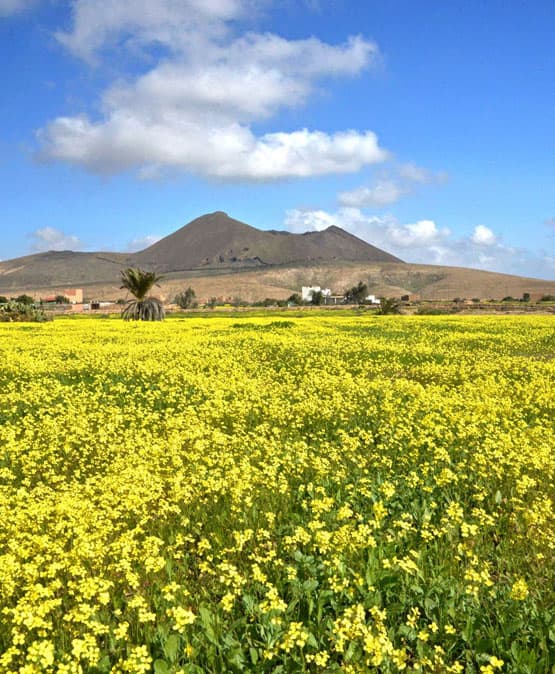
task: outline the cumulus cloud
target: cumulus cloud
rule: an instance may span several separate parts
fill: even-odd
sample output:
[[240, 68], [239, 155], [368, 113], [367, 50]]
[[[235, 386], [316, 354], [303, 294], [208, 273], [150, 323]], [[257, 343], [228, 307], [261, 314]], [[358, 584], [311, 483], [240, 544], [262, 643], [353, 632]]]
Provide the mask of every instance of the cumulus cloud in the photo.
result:
[[491, 229], [483, 225], [477, 225], [474, 229], [471, 239], [472, 243], [473, 243], [479, 246], [494, 246], [497, 242], [497, 238]]
[[155, 235], [147, 235], [140, 237], [136, 238], [128, 242], [127, 247], [128, 252], [134, 252], [142, 250], [152, 245], [161, 239], [162, 237]]
[[[549, 254], [512, 247], [505, 244], [487, 227], [476, 226], [471, 236], [456, 238], [448, 228], [441, 227], [433, 220], [425, 219], [410, 223], [402, 223], [391, 215], [378, 216], [366, 214], [358, 208], [344, 207], [332, 212], [308, 209], [293, 209], [286, 212], [285, 226], [288, 230], [298, 232], [321, 230], [333, 225], [340, 227], [366, 241], [395, 255], [408, 262], [477, 268], [505, 273], [550, 278], [555, 275], [555, 259]], [[491, 242], [485, 246], [474, 241], [478, 229], [478, 240]], [[481, 227], [492, 235], [488, 237]]]
[[30, 8], [35, 5], [38, 0], [0, 0], [0, 18], [8, 16], [22, 12]]
[[428, 248], [442, 244], [450, 235], [450, 231], [446, 228], [439, 228], [433, 220], [421, 220], [414, 223], [403, 224], [398, 222], [392, 215], [384, 216], [366, 215], [360, 209], [345, 207], [331, 213], [322, 210], [300, 209], [292, 209], [286, 212], [285, 227], [291, 231], [299, 232], [321, 230], [333, 225], [340, 227], [358, 236], [363, 239], [397, 254], [401, 257], [405, 256], [406, 249]]
[[321, 78], [357, 75], [378, 57], [377, 45], [356, 35], [342, 44], [330, 45], [315, 38], [290, 40], [271, 34], [246, 33], [234, 39], [225, 33], [231, 19], [239, 18], [250, 4], [245, 0], [164, 0], [154, 5], [144, 0], [127, 1], [113, 0], [106, 9], [96, 0], [75, 0], [73, 29], [57, 38], [76, 54], [88, 59], [106, 45], [116, 41], [121, 49], [133, 41], [142, 45], [158, 44], [167, 48], [165, 54], [151, 70], [135, 78], [113, 84], [102, 94], [99, 119], [92, 119], [86, 114], [56, 118], [38, 132], [43, 158], [72, 163], [98, 173], [111, 173], [137, 168], [143, 177], [159, 176], [164, 169], [187, 171], [213, 178], [257, 181], [356, 171], [363, 166], [384, 161], [388, 156], [372, 131], [342, 130], [334, 133], [305, 129], [290, 132], [278, 131], [255, 135], [252, 124], [273, 118], [281, 109], [305, 105]]
[[448, 177], [446, 172], [434, 172], [419, 166], [413, 162], [402, 164], [398, 167], [398, 173], [401, 178], [413, 183], [425, 184], [442, 183], [447, 181]]
[[382, 177], [370, 186], [361, 186], [353, 190], [340, 193], [338, 197], [339, 203], [343, 206], [359, 208], [372, 207], [383, 207], [395, 203], [404, 196], [413, 193], [415, 185], [436, 184], [444, 182], [447, 178], [445, 173], [435, 173], [413, 163], [406, 163], [390, 169], [389, 174], [384, 172]]
[[339, 201], [342, 205], [360, 208], [365, 207], [381, 207], [389, 205], [398, 201], [408, 191], [397, 183], [392, 180], [379, 180], [376, 184], [371, 187], [360, 187], [350, 191], [340, 193], [339, 197]]
[[72, 7], [73, 21], [72, 30], [65, 32], [59, 31], [56, 36], [59, 41], [78, 57], [91, 61], [97, 52], [106, 46], [123, 45], [134, 47], [139, 45], [156, 44], [169, 46], [173, 49], [179, 49], [197, 41], [199, 35], [220, 35], [226, 31], [226, 22], [240, 17], [255, 2], [249, 3], [244, 0], [158, 0], [154, 2], [147, 0], [74, 0]]
[[74, 235], [69, 235], [58, 229], [53, 227], [44, 227], [36, 230], [29, 235], [32, 241], [30, 249], [34, 252], [40, 252], [56, 250], [75, 250], [81, 247], [82, 243], [78, 237]]

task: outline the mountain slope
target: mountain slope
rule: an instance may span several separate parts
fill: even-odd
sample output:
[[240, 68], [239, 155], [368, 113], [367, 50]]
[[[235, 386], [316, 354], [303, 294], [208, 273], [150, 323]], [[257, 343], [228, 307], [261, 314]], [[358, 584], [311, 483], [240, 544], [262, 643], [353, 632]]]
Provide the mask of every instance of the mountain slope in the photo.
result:
[[501, 298], [508, 295], [519, 297], [526, 291], [534, 296], [555, 295], [555, 282], [470, 269], [408, 264], [334, 226], [323, 231], [300, 234], [260, 230], [218, 212], [200, 217], [139, 253], [119, 253], [52, 251], [0, 262], [0, 295], [14, 296], [26, 292], [39, 298], [72, 287], [83, 287], [88, 298], [116, 299], [126, 295], [119, 288], [120, 271], [127, 266], [140, 266], [164, 274], [159, 294], [168, 300], [191, 284], [199, 297], [239, 297], [250, 301], [267, 297], [285, 298], [305, 285], [318, 285], [331, 288], [334, 293], [341, 293], [362, 279], [374, 294], [395, 295], [410, 294], [424, 299], [464, 297]]
[[9, 293], [14, 289], [51, 287], [55, 286], [74, 287], [97, 282], [113, 282], [118, 279], [120, 270], [129, 264], [129, 255], [116, 253], [88, 253], [68, 251], [50, 251], [45, 253], [41, 253], [0, 262], [0, 288], [1, 294]]
[[161, 272], [229, 267], [239, 268], [333, 261], [400, 262], [399, 259], [334, 226], [320, 232], [311, 232], [303, 234], [260, 230], [234, 219], [221, 212], [215, 212], [198, 218], [146, 249], [131, 256], [135, 264], [153, 268]]

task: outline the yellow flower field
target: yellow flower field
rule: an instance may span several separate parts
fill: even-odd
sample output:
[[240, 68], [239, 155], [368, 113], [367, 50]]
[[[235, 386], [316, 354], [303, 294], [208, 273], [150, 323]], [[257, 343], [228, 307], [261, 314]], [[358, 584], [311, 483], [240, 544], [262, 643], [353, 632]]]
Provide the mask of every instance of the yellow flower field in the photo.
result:
[[553, 673], [555, 669], [555, 323], [552, 317], [382, 317], [336, 313], [297, 316], [171, 318], [162, 323], [127, 324], [118, 319], [61, 319], [42, 325], [0, 324], [0, 672], [26, 674], [95, 672], [177, 674], [240, 672], [384, 672]]

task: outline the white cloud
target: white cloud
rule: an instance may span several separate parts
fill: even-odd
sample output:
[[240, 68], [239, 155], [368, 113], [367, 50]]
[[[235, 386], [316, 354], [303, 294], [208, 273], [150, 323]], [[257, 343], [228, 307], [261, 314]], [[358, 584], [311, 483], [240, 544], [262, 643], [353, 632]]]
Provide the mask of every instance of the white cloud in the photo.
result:
[[399, 223], [393, 216], [373, 216], [365, 215], [360, 209], [346, 207], [332, 213], [320, 210], [300, 209], [293, 209], [286, 212], [285, 225], [288, 230], [299, 232], [324, 229], [332, 225], [340, 227], [372, 243], [389, 251], [395, 250], [400, 257], [404, 256], [407, 249], [429, 248], [434, 245], [440, 244], [451, 234], [447, 228], [438, 228], [435, 222], [431, 220], [421, 220], [414, 223], [404, 224]]
[[339, 203], [343, 206], [359, 208], [372, 207], [383, 207], [395, 203], [404, 196], [413, 193], [416, 184], [422, 185], [443, 183], [447, 178], [445, 173], [435, 173], [413, 163], [408, 163], [393, 167], [388, 171], [382, 172], [382, 176], [372, 186], [361, 186], [350, 191], [341, 192], [338, 196]]
[[392, 180], [381, 180], [371, 187], [360, 187], [350, 191], [340, 193], [338, 198], [341, 205], [360, 208], [365, 207], [382, 207], [396, 202], [408, 191]]
[[555, 227], [555, 217], [551, 217], [553, 218], [549, 218], [545, 221], [545, 225], [549, 227]]
[[55, 250], [76, 250], [82, 246], [80, 239], [74, 235], [68, 235], [58, 229], [51, 227], [45, 227], [36, 230], [29, 235], [32, 240], [31, 250], [35, 252], [41, 252]]
[[309, 231], [322, 231], [332, 226], [337, 225], [337, 216], [322, 210], [302, 209], [292, 209], [286, 211], [285, 226], [288, 231], [299, 233], [303, 233]]
[[407, 181], [414, 183], [425, 184], [442, 183], [447, 181], [448, 177], [446, 172], [433, 172], [423, 167], [418, 166], [413, 161], [408, 163], [402, 164], [398, 167], [398, 172], [399, 176]]
[[77, 56], [92, 61], [96, 52], [104, 47], [125, 45], [133, 47], [151, 44], [161, 44], [174, 50], [187, 47], [208, 35], [219, 36], [226, 32], [225, 22], [238, 18], [255, 3], [240, 0], [147, 0], [74, 0], [72, 5], [73, 23], [71, 32], [57, 32], [57, 39]]
[[19, 13], [24, 11], [30, 8], [36, 4], [37, 0], [0, 0], [0, 17], [4, 17]]
[[152, 245], [158, 241], [163, 237], [155, 235], [146, 235], [141, 237], [136, 238], [128, 242], [127, 249], [129, 252], [133, 252], [140, 251]]
[[468, 237], [455, 237], [449, 229], [437, 225], [433, 220], [425, 219], [412, 223], [401, 223], [392, 215], [378, 216], [365, 214], [359, 208], [341, 208], [334, 212], [306, 209], [293, 209], [286, 212], [285, 227], [291, 231], [299, 232], [319, 230], [335, 225], [408, 262], [478, 268], [499, 272], [544, 278], [553, 278], [555, 271], [555, 259], [549, 254], [511, 247], [501, 242], [497, 236], [487, 228], [495, 238], [495, 243], [484, 248], [473, 241], [474, 234]]
[[360, 37], [352, 37], [340, 45], [327, 44], [315, 38], [289, 41], [277, 35], [249, 33], [233, 39], [224, 33], [229, 21], [239, 17], [251, 3], [242, 0], [164, 0], [154, 5], [146, 0], [127, 1], [115, 0], [101, 10], [98, 0], [75, 0], [73, 30], [58, 37], [73, 52], [88, 59], [103, 46], [119, 39], [120, 45], [162, 43], [169, 52], [152, 70], [127, 82], [118, 81], [103, 93], [100, 118], [95, 120], [86, 115], [56, 118], [38, 132], [43, 158], [68, 162], [98, 173], [107, 174], [136, 168], [143, 178], [158, 176], [165, 169], [186, 171], [213, 178], [247, 180], [271, 180], [357, 171], [363, 166], [384, 161], [388, 157], [373, 132], [350, 130], [329, 133], [317, 130], [277, 131], [256, 136], [251, 124], [274, 117], [281, 109], [305, 105], [320, 78], [356, 75], [379, 56], [376, 45]]
[[483, 225], [477, 225], [474, 229], [473, 233], [471, 237], [471, 241], [475, 244], [479, 246], [494, 246], [497, 242], [497, 238], [491, 229]]

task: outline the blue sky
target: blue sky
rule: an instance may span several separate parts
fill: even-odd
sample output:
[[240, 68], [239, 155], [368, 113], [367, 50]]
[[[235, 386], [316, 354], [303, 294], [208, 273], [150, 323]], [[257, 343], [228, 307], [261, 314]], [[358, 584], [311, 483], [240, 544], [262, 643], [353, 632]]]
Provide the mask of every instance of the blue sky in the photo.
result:
[[338, 225], [408, 261], [467, 266], [552, 279], [555, 273], [555, 4], [551, 1], [483, 0], [358, 2], [351, 0], [75, 0], [0, 0], [0, 57], [2, 64], [2, 101], [0, 107], [0, 260], [51, 249], [98, 250], [133, 250], [166, 235], [203, 213], [220, 210], [257, 227], [303, 231]]

